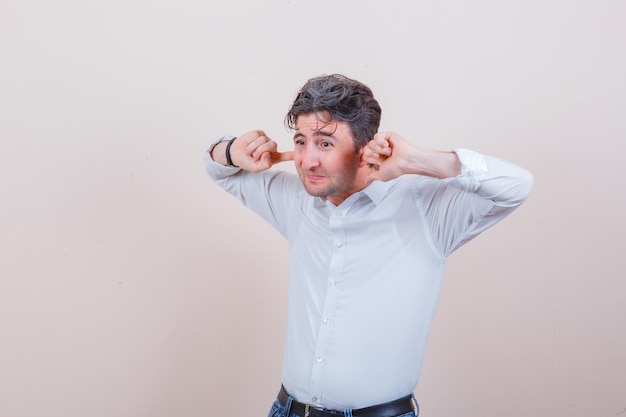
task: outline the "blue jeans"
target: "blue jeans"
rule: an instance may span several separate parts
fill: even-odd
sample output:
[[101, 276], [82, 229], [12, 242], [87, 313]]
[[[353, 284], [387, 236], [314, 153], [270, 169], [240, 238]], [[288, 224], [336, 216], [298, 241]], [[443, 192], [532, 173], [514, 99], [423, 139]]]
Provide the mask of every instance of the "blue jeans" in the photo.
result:
[[[268, 415], [268, 417], [295, 417], [299, 417], [297, 415], [292, 413], [288, 416], [287, 415], [287, 408], [291, 406], [292, 397], [290, 397], [288, 402], [287, 407], [283, 406], [277, 399], [272, 406]], [[417, 417], [417, 413], [416, 415], [415, 412], [409, 412], [396, 417]], [[345, 417], [352, 417], [352, 411], [353, 410], [349, 409], [345, 411]], [[417, 402], [415, 402], [416, 408], [418, 410]], [[414, 402], [416, 400], [413, 398]]]

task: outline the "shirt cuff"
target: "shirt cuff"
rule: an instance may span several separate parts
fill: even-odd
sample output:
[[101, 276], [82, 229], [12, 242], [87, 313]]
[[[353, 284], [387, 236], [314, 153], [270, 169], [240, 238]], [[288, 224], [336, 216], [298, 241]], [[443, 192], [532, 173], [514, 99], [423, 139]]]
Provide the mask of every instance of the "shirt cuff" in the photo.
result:
[[209, 172], [213, 172], [219, 177], [232, 175], [235, 171], [236, 172], [242, 169], [240, 167], [228, 166], [223, 165], [213, 160], [211, 153], [214, 147], [219, 143], [223, 141], [227, 141], [233, 139], [235, 136], [224, 135], [212, 141], [209, 145], [204, 155], [205, 165]]
[[210, 143], [207, 149], [207, 153], [209, 153], [209, 156], [215, 146], [219, 143], [223, 141], [228, 141], [234, 138], [234, 136], [226, 135], [222, 135], [224, 136], [219, 137], [211, 142]]
[[466, 149], [459, 148], [453, 150], [457, 155], [461, 163], [461, 174], [456, 177], [445, 179], [443, 181], [450, 185], [468, 192], [474, 192], [478, 190], [482, 181], [488, 173], [487, 163], [484, 155], [477, 152]]

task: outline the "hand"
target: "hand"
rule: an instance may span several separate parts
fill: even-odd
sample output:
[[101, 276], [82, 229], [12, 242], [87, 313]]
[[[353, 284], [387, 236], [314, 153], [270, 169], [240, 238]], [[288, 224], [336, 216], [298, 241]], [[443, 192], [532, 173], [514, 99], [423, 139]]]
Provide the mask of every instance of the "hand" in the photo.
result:
[[382, 132], [377, 134], [364, 148], [362, 160], [374, 168], [369, 175], [369, 181], [377, 180], [386, 181], [393, 179], [405, 174], [413, 174], [441, 178], [455, 177], [461, 173], [461, 163], [456, 153], [415, 146], [395, 132]]
[[370, 181], [376, 180], [387, 181], [398, 177], [406, 173], [405, 168], [408, 162], [406, 157], [413, 151], [414, 146], [405, 139], [396, 133], [392, 132], [380, 132], [375, 135], [373, 139], [365, 145], [362, 160], [370, 165], [373, 169], [369, 177]]
[[234, 164], [247, 171], [254, 172], [259, 172], [270, 168], [277, 163], [293, 160], [293, 152], [278, 152], [276, 142], [269, 138], [263, 131], [256, 130], [237, 137], [231, 146], [230, 151], [231, 158]]

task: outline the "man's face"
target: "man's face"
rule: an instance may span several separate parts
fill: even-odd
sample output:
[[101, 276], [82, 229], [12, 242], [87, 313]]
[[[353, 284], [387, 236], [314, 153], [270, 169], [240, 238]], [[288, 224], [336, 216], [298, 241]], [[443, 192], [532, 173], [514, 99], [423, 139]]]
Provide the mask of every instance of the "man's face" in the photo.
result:
[[307, 192], [311, 195], [326, 198], [337, 206], [350, 195], [365, 187], [363, 175], [359, 175], [360, 162], [362, 150], [358, 152], [355, 150], [353, 138], [349, 125], [345, 122], [329, 121], [328, 114], [304, 114], [297, 117], [294, 139], [294, 162], [301, 180]]

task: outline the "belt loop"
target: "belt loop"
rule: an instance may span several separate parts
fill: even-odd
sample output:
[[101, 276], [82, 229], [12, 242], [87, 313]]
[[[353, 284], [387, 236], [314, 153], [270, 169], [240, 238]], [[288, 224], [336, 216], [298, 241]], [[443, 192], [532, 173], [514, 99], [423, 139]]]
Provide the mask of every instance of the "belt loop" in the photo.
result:
[[347, 417], [353, 417], [352, 410], [353, 409], [345, 409], [344, 412], [344, 416]]
[[287, 403], [285, 406], [285, 413], [284, 417], [289, 417], [291, 412], [291, 408], [293, 400], [293, 397], [290, 395], [288, 395]]
[[415, 406], [414, 413], [415, 411], [415, 416], [418, 417], [419, 415], [419, 405], [413, 392], [411, 395], [411, 397], [413, 402]]

